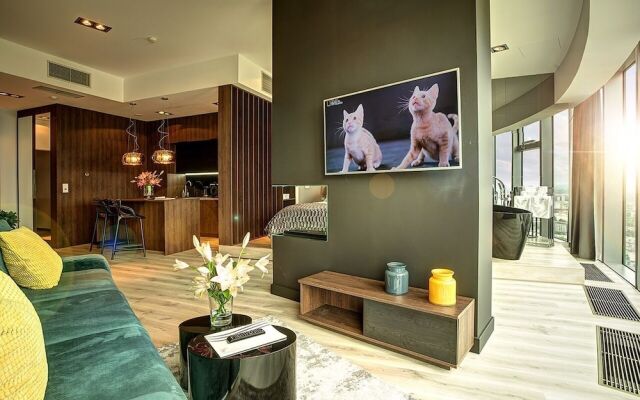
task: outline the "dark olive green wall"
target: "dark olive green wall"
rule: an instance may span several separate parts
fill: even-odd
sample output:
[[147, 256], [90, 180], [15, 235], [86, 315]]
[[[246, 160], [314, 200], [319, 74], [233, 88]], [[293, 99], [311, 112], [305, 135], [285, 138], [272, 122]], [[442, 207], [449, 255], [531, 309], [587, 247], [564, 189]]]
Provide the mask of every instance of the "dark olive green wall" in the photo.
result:
[[[329, 186], [329, 229], [327, 242], [285, 237], [274, 238], [274, 293], [296, 298], [299, 278], [327, 269], [382, 280], [386, 261], [398, 260], [408, 263], [411, 286], [426, 287], [430, 269], [445, 266], [455, 269], [459, 294], [477, 298], [477, 336], [484, 332], [487, 338], [491, 332], [491, 171], [492, 167], [491, 94], [489, 51], [488, 0], [462, 0], [451, 1], [437, 0], [327, 0], [319, 1], [275, 0], [273, 6], [273, 71], [274, 75], [272, 159], [273, 184], [322, 185]], [[456, 170], [349, 176], [324, 176], [322, 100], [327, 98], [457, 67], [461, 69], [462, 169]]]

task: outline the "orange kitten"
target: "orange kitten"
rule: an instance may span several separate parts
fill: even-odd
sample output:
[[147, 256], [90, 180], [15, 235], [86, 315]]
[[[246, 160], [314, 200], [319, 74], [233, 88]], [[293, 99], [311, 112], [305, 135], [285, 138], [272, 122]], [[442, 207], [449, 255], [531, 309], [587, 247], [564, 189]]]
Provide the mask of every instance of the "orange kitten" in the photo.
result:
[[363, 127], [364, 117], [364, 112], [363, 107], [360, 103], [355, 112], [349, 113], [343, 109], [343, 129], [346, 134], [344, 143], [345, 149], [345, 156], [343, 166], [342, 173], [348, 172], [349, 166], [351, 161], [358, 165], [360, 170], [366, 169], [368, 171], [373, 171], [380, 166], [382, 159], [382, 154], [379, 146], [374, 137], [368, 130]]
[[[403, 169], [412, 166], [420, 165], [423, 161], [426, 153], [433, 159], [438, 161], [438, 167], [449, 167], [451, 159], [459, 161], [458, 117], [455, 113], [446, 116], [442, 113], [433, 112], [439, 92], [438, 84], [434, 84], [428, 91], [421, 91], [417, 85], [410, 99], [408, 108], [413, 118], [411, 129], [411, 148], [397, 169]], [[451, 125], [449, 118], [455, 122]]]

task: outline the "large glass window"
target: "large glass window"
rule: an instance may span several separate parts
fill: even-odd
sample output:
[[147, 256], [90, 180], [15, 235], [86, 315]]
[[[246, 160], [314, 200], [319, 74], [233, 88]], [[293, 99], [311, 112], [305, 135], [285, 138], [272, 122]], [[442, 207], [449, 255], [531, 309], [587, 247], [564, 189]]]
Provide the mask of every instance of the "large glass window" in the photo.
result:
[[506, 132], [495, 136], [495, 176], [503, 182], [506, 188], [507, 192], [511, 192], [512, 182], [512, 157], [513, 153], [512, 138], [512, 132]]
[[569, 182], [570, 166], [569, 157], [570, 153], [569, 140], [569, 111], [565, 110], [553, 116], [553, 176], [554, 198], [554, 238], [565, 241], [568, 240], [569, 192]]
[[624, 71], [624, 177], [624, 205], [623, 224], [624, 228], [623, 243], [623, 264], [635, 271], [636, 265], [636, 257], [637, 251], [636, 247], [637, 211], [637, 169], [638, 143], [637, 108], [637, 92], [636, 88], [637, 76], [637, 66], [634, 64]]
[[523, 129], [523, 134], [524, 142], [535, 141], [539, 141], [540, 139], [540, 120], [525, 126]]
[[540, 173], [541, 169], [540, 162], [540, 151], [539, 147], [534, 149], [527, 150], [522, 153], [522, 172], [523, 186], [540, 186]]

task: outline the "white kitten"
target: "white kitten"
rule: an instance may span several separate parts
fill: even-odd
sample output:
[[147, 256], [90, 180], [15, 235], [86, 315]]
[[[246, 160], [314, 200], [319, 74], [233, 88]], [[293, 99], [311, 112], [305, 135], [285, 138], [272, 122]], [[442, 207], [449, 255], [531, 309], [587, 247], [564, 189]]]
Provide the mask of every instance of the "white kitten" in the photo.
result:
[[342, 172], [344, 173], [348, 172], [350, 162], [353, 161], [358, 165], [360, 170], [366, 169], [368, 171], [373, 171], [380, 166], [382, 159], [382, 154], [379, 146], [374, 137], [368, 130], [363, 127], [364, 117], [364, 111], [361, 103], [357, 108], [355, 112], [349, 113], [343, 109], [343, 129], [346, 135], [344, 143], [345, 149], [345, 155]]

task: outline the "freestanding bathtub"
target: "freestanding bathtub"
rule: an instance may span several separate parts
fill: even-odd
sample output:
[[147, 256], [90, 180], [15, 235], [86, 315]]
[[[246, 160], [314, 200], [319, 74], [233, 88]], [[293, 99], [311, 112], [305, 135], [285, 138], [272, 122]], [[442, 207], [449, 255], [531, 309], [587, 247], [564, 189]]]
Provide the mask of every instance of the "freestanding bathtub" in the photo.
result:
[[502, 259], [517, 260], [521, 257], [532, 221], [532, 215], [529, 211], [522, 209], [498, 205], [493, 205], [493, 244], [492, 251], [493, 257]]

